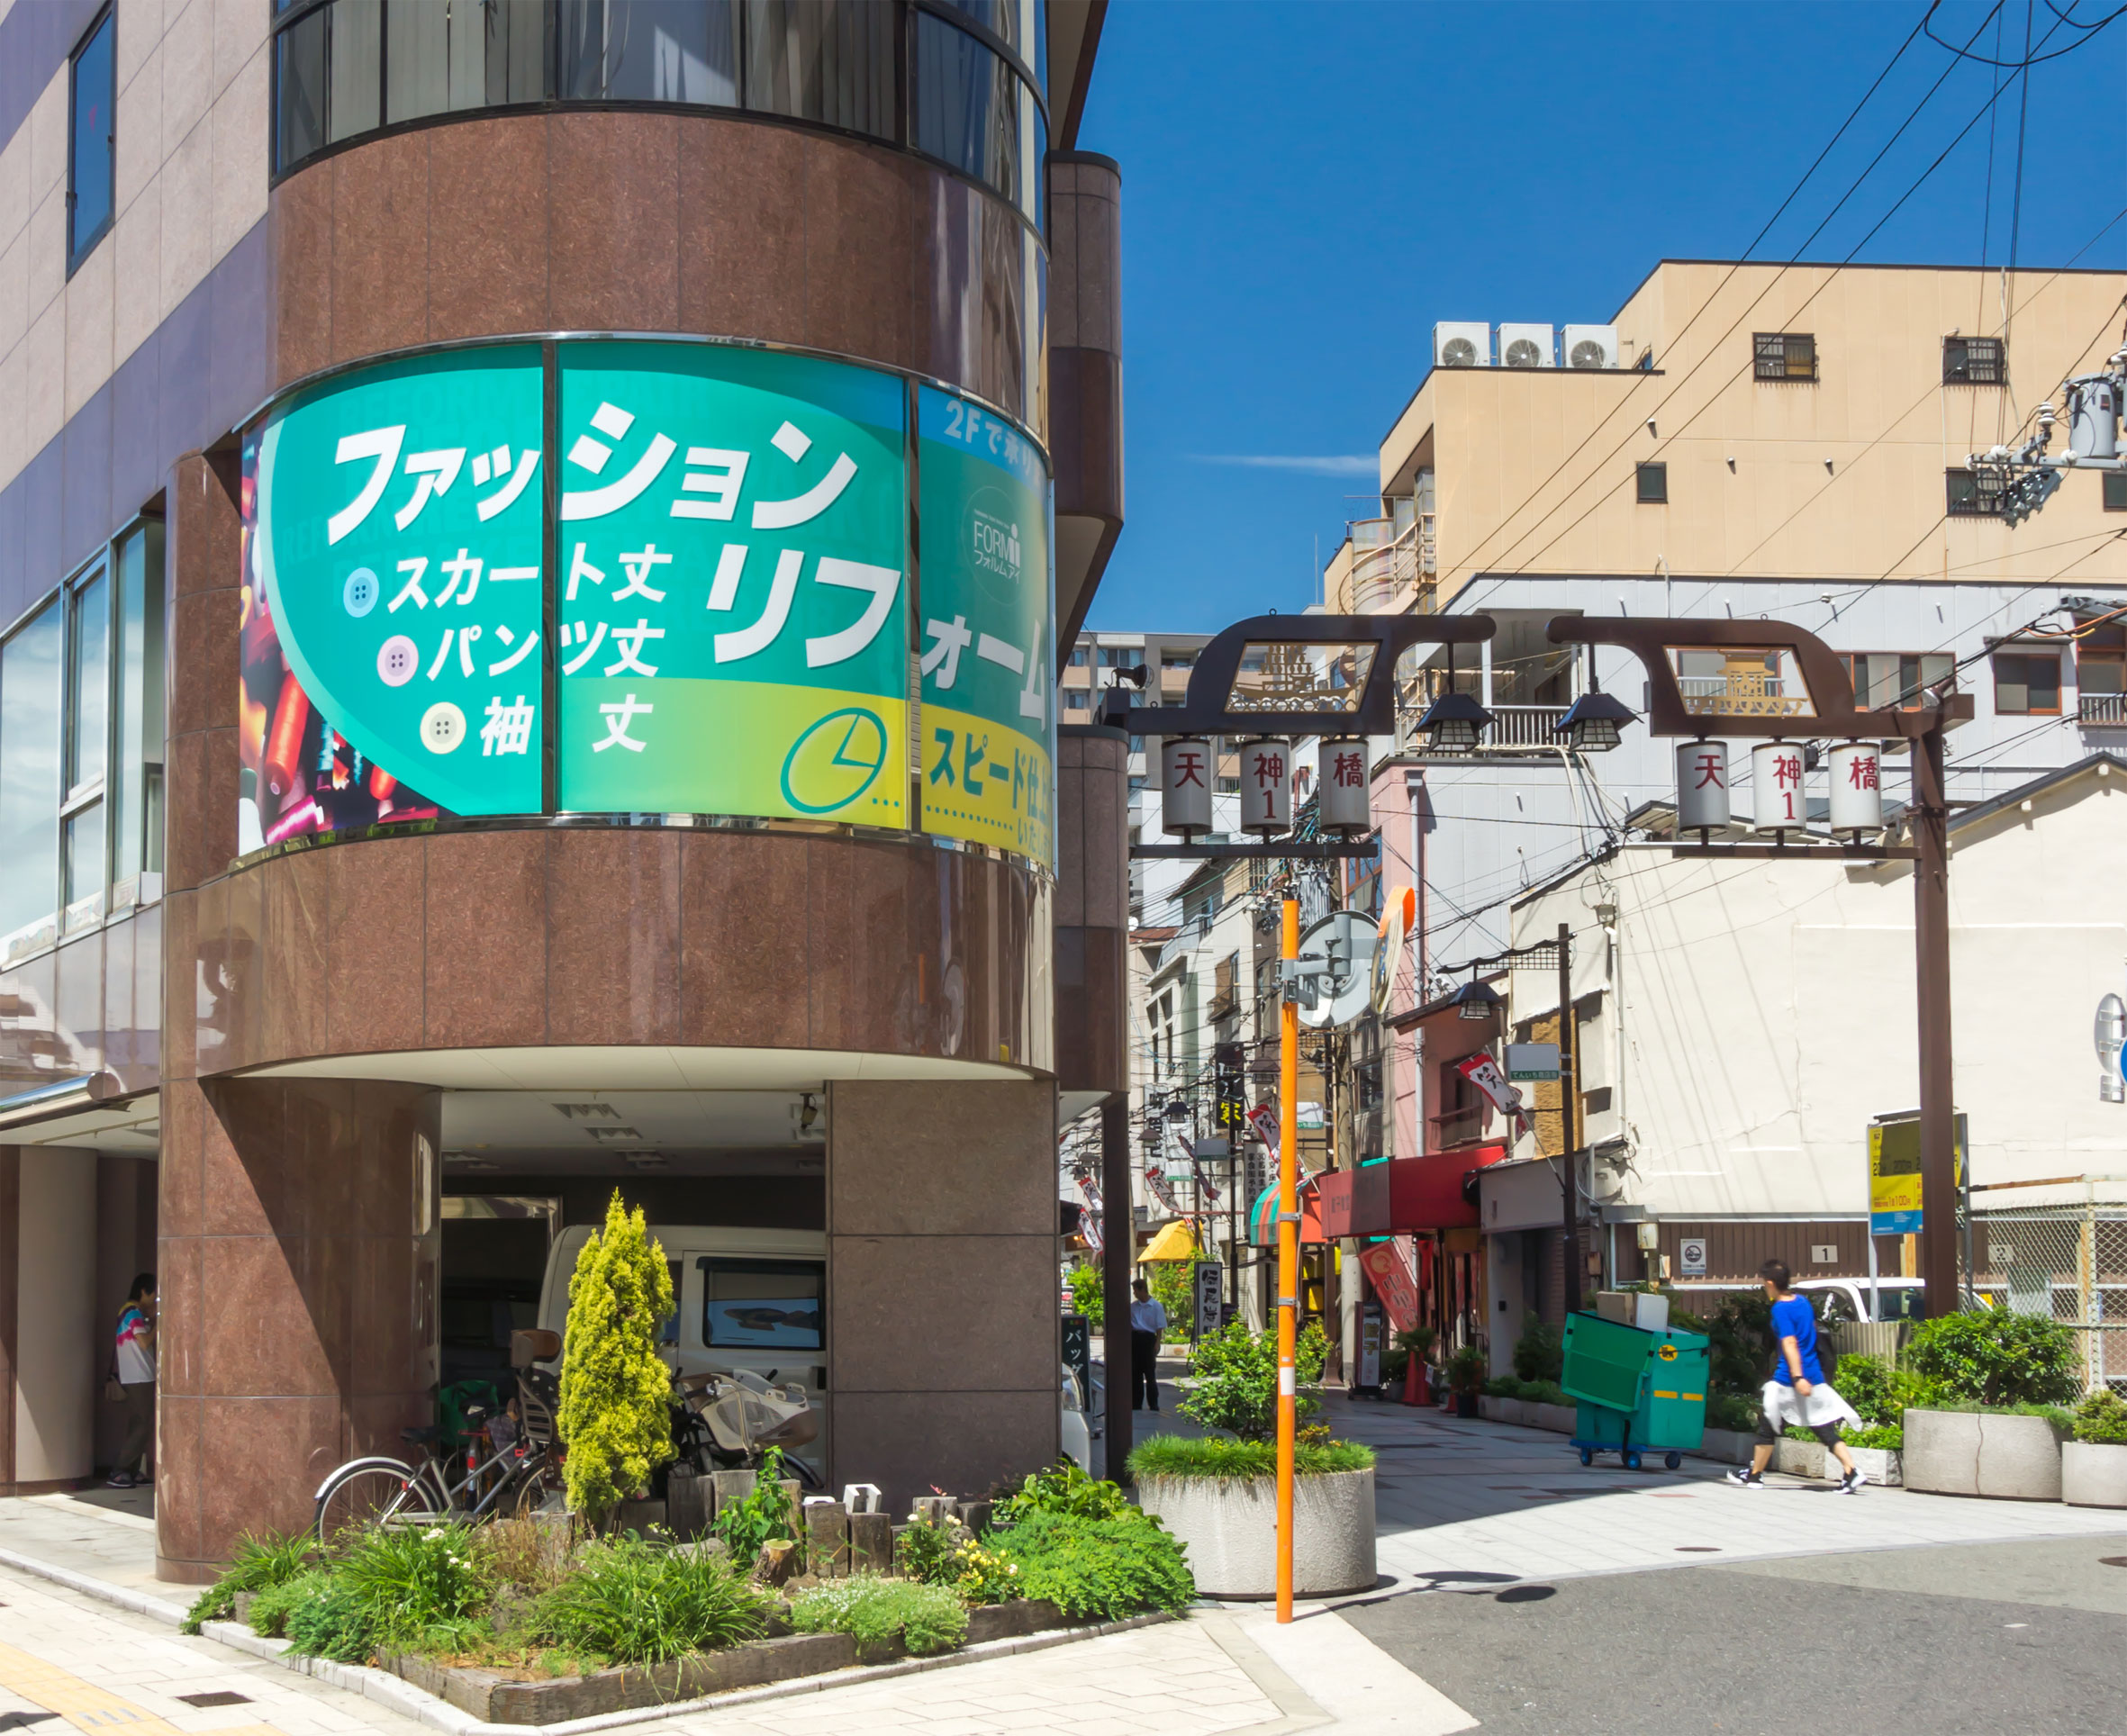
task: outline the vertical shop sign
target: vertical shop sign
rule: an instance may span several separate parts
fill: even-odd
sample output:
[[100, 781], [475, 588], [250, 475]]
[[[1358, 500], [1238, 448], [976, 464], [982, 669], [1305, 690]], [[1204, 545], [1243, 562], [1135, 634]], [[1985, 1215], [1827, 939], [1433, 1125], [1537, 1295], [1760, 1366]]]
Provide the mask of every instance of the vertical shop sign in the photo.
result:
[[561, 347], [560, 486], [555, 574], [559, 803], [566, 811], [723, 813], [813, 818], [893, 827], [905, 825], [907, 654], [905, 389], [894, 377], [815, 358], [718, 347], [601, 341]]
[[1048, 479], [1039, 452], [1009, 423], [955, 395], [924, 385], [919, 392], [919, 471], [923, 531], [921, 591], [921, 783], [924, 830], [1009, 848], [1047, 864], [1054, 862], [1054, 574], [1050, 554]]
[[483, 348], [367, 367], [300, 393], [269, 414], [259, 432], [247, 482], [241, 732], [250, 811], [240, 816], [244, 846], [378, 818], [448, 811], [469, 816], [537, 811], [542, 807], [542, 367], [537, 346]]

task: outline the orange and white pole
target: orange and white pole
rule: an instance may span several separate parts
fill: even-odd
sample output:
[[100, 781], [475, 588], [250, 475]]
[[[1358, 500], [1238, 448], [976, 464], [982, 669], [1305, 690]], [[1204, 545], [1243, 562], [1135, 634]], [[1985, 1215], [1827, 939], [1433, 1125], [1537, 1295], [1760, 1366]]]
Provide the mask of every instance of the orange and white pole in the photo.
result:
[[[1298, 1006], [1289, 983], [1283, 983], [1280, 1011], [1280, 1135], [1278, 1206], [1278, 1389], [1276, 1424], [1276, 1621], [1284, 1624], [1293, 1620], [1294, 1496], [1296, 1414], [1296, 1348], [1299, 1277], [1299, 1234], [1297, 1189]], [[1290, 962], [1299, 959], [1299, 902], [1289, 897], [1282, 901], [1281, 959]]]

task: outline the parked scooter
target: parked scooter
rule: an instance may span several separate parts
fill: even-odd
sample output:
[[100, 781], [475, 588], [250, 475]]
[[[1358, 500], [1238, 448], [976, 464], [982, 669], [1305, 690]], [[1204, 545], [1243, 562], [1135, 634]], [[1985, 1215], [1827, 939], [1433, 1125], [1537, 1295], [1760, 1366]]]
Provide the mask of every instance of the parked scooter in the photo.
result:
[[770, 1448], [783, 1450], [785, 1470], [810, 1487], [821, 1487], [819, 1474], [792, 1451], [817, 1439], [821, 1421], [803, 1385], [796, 1380], [772, 1385], [776, 1370], [765, 1376], [752, 1370], [723, 1369], [674, 1378], [674, 1388], [681, 1401], [675, 1421], [675, 1442], [683, 1458], [705, 1475], [718, 1469], [759, 1469]]

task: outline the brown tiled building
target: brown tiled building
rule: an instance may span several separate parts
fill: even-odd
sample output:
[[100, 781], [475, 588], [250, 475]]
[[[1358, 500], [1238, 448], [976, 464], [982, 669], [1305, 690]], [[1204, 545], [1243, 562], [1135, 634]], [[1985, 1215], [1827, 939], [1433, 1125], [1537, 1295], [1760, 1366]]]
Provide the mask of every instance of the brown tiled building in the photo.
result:
[[[430, 1420], [434, 1393], [531, 1319], [548, 1255], [618, 1188], [656, 1222], [817, 1252], [825, 1284], [807, 1366], [826, 1393], [820, 1475], [887, 1488], [978, 1487], [1057, 1451], [1057, 1119], [1121, 1087], [1127, 744], [1056, 715], [1056, 683], [1122, 520], [1116, 164], [1075, 148], [1105, 0], [0, 0], [0, 1487], [61, 1486], [111, 1467], [121, 1424], [96, 1399], [128, 1279], [160, 1274], [156, 1510], [162, 1574], [203, 1578], [241, 1528], [302, 1526], [324, 1472]], [[734, 609], [700, 671], [656, 689], [659, 706], [734, 704], [720, 665], [804, 610], [846, 606], [784, 676], [744, 683], [757, 711], [679, 739], [700, 793], [605, 807], [565, 800], [620, 763], [569, 736], [579, 528], [617, 496], [596, 429], [671, 498], [668, 646]], [[539, 647], [484, 726], [441, 699], [421, 716], [437, 773], [374, 746], [364, 697], [317, 673], [348, 646], [376, 692], [476, 674], [472, 625], [456, 653], [373, 640], [441, 601], [342, 560], [295, 510], [291, 454], [302, 427], [324, 428], [332, 488], [393, 433], [362, 514], [473, 513], [473, 492], [514, 475], [537, 566], [488, 565], [489, 599], [520, 576], [534, 645], [492, 623], [481, 652]], [[884, 406], [887, 553], [748, 577], [692, 549], [833, 514], [837, 393]], [[490, 451], [421, 450], [419, 405], [388, 430], [358, 419], [361, 392], [514, 358], [532, 430]], [[955, 610], [953, 562], [1010, 515], [986, 482], [946, 501], [950, 438], [1054, 510], [1010, 519], [1018, 642]], [[645, 380], [711, 382], [722, 422], [577, 407], [570, 383], [623, 353]], [[831, 677], [865, 716], [806, 761], [778, 721]], [[973, 674], [1009, 670], [979, 807]], [[532, 798], [482, 798], [511, 752], [528, 755]], [[496, 405], [464, 392], [444, 410], [476, 423]], [[883, 679], [848, 675], [862, 637]], [[607, 703], [608, 745], [640, 749]]]

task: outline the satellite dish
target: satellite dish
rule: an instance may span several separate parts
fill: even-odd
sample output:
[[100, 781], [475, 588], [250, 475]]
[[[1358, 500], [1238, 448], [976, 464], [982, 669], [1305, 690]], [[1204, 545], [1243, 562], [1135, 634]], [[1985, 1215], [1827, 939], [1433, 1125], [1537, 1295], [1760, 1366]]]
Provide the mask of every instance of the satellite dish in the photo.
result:
[[1594, 369], [1605, 368], [1609, 363], [1608, 353], [1600, 342], [1591, 339], [1584, 339], [1573, 345], [1569, 357], [1569, 365], [1573, 368]]
[[1377, 943], [1370, 972], [1371, 1006], [1377, 1016], [1386, 1015], [1397, 965], [1416, 924], [1416, 888], [1406, 888], [1391, 894], [1377, 931]]
[[1509, 344], [1505, 352], [1506, 366], [1512, 367], [1535, 367], [1542, 365], [1542, 352], [1534, 342], [1526, 339], [1519, 339]]
[[1312, 979], [1317, 990], [1313, 999], [1300, 999], [1299, 1017], [1301, 1023], [1315, 1029], [1348, 1027], [1365, 1010], [1371, 994], [1368, 956], [1375, 948], [1375, 939], [1362, 918], [1344, 910], [1328, 916], [1308, 928], [1300, 937], [1299, 951], [1300, 959], [1330, 957], [1341, 969]]
[[1444, 365], [1451, 366], [1469, 366], [1477, 365], [1479, 359], [1477, 350], [1471, 339], [1456, 337], [1448, 340], [1442, 348], [1441, 360]]

